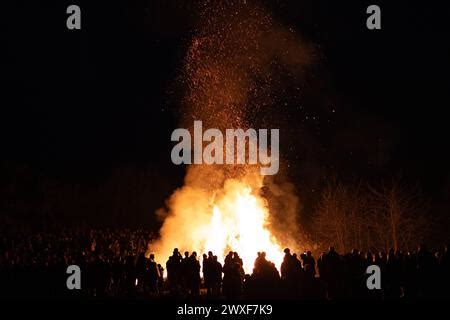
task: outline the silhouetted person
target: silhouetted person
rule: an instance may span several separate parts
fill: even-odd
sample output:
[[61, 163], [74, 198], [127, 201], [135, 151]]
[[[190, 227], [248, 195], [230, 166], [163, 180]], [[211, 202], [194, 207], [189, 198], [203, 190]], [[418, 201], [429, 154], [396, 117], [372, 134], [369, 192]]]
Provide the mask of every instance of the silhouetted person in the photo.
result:
[[177, 248], [176, 247], [173, 251], [172, 257], [171, 255], [166, 263], [167, 275], [168, 284], [171, 294], [178, 294], [180, 290], [180, 284], [182, 280], [182, 257]]
[[198, 297], [200, 293], [200, 284], [201, 280], [200, 275], [200, 264], [198, 260], [197, 259], [197, 253], [193, 252], [189, 258], [188, 257], [187, 272], [188, 288], [190, 292], [190, 294], [194, 297]]
[[436, 260], [432, 253], [428, 249], [425, 244], [420, 244], [417, 254], [417, 270], [419, 295], [424, 296], [431, 296], [435, 287], [435, 281], [436, 263], [435, 265]]
[[290, 250], [287, 248], [283, 250], [285, 254], [282, 262], [280, 271], [281, 273], [281, 278], [283, 281], [283, 288], [286, 293], [288, 298], [295, 298], [297, 295], [298, 287], [300, 279], [301, 265], [300, 261], [298, 261], [297, 256], [291, 255]]
[[225, 259], [225, 262], [223, 268], [223, 273], [224, 273], [222, 289], [223, 293], [226, 298], [233, 299], [238, 298], [242, 293], [242, 285], [243, 281], [242, 266], [239, 260], [241, 258], [234, 259], [234, 253], [230, 252]]
[[136, 275], [137, 287], [138, 291], [140, 291], [144, 290], [145, 277], [146, 269], [146, 261], [144, 252], [141, 252], [138, 256], [136, 262]]
[[441, 284], [440, 296], [445, 297], [449, 297], [450, 295], [450, 257], [449, 246], [445, 245], [439, 258], [439, 277], [442, 279]]
[[213, 271], [214, 273], [213, 266], [213, 255], [211, 251], [208, 251], [208, 256], [205, 254], [203, 254], [202, 268], [204, 281], [205, 288], [207, 289], [207, 295], [210, 296], [212, 295], [213, 287]]
[[146, 259], [145, 264], [144, 290], [145, 293], [149, 293], [153, 295], [159, 294], [158, 293], [158, 280], [160, 277], [159, 269], [155, 260], [154, 254], [150, 254], [150, 255], [149, 259]]
[[278, 290], [279, 290], [280, 278], [278, 271], [273, 263], [267, 260], [265, 252], [260, 252], [258, 256], [255, 261], [255, 268], [254, 268], [251, 280], [253, 284], [257, 298], [268, 298], [272, 296], [277, 296]]
[[157, 283], [158, 283], [158, 293], [159, 295], [163, 295], [164, 293], [164, 269], [161, 264], [158, 264], [157, 267], [158, 267], [158, 271], [159, 275]]
[[218, 260], [217, 256], [213, 256], [212, 258], [211, 267], [211, 276], [212, 294], [213, 296], [217, 296], [220, 294], [222, 282], [222, 266], [220, 262]]
[[287, 248], [283, 250], [285, 254], [282, 262], [280, 271], [281, 273], [281, 278], [284, 280], [292, 280], [293, 268], [293, 261], [292, 256], [290, 253], [290, 249]]
[[413, 298], [417, 296], [418, 291], [417, 260], [417, 256], [416, 252], [412, 251], [407, 253], [405, 257], [403, 272], [404, 272], [404, 296], [408, 298]]
[[318, 300], [322, 300], [326, 298], [326, 292], [325, 287], [321, 280], [315, 277], [315, 272], [312, 265], [307, 263], [305, 266], [300, 289], [300, 299]]
[[315, 270], [316, 262], [313, 256], [311, 251], [307, 251], [304, 259], [304, 263], [311, 266], [312, 268], [312, 270], [311, 270], [315, 276]]
[[230, 251], [225, 258], [224, 263], [224, 264], [228, 264], [233, 262], [233, 257], [234, 255], [232, 251]]
[[[323, 266], [322, 266], [324, 273], [325, 278], [323, 279], [327, 285], [327, 291], [329, 299], [334, 299], [342, 297], [342, 263], [341, 258], [337, 252], [336, 252], [334, 247], [330, 246], [328, 251], [325, 256], [322, 262]], [[322, 279], [322, 273], [321, 276]]]
[[190, 252], [186, 251], [184, 253], [184, 257], [181, 261], [181, 268], [180, 272], [181, 274], [180, 278], [180, 283], [182, 288], [184, 292], [189, 292], [190, 288], [189, 289], [190, 284], [189, 273], [189, 266], [190, 258], [189, 253]]

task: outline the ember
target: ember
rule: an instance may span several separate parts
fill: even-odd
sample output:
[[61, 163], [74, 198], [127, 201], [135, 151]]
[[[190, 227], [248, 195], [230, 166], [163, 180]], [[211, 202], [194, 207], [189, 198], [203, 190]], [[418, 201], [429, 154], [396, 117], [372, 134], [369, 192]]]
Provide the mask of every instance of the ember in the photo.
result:
[[[274, 98], [281, 86], [277, 81], [281, 69], [298, 76], [304, 67], [312, 63], [311, 49], [290, 29], [276, 22], [266, 10], [254, 4], [231, 1], [220, 5], [207, 3], [202, 8], [198, 27], [187, 49], [185, 64], [179, 79], [184, 89], [184, 97], [180, 102], [183, 108], [182, 124], [194, 127], [179, 131], [175, 130], [171, 140], [179, 142], [171, 152], [175, 164], [191, 163], [191, 134], [194, 134], [193, 163], [187, 169], [184, 186], [175, 191], [167, 202], [167, 209], [160, 210], [159, 214], [164, 220], [158, 240], [152, 244], [153, 251], [162, 261], [167, 260], [174, 248], [184, 251], [195, 251], [200, 255], [212, 250], [222, 262], [229, 251], [236, 251], [242, 257], [244, 270], [250, 274], [258, 252], [266, 252], [266, 257], [280, 267], [285, 246], [296, 250], [301, 236], [296, 219], [299, 212], [299, 201], [288, 182], [279, 183], [274, 178], [279, 168], [278, 130], [271, 132], [271, 143], [259, 137], [252, 142], [252, 138], [255, 117], [262, 108], [277, 107]], [[233, 142], [233, 149], [223, 145], [223, 132], [228, 133], [226, 128], [243, 128], [239, 131], [233, 129], [231, 140], [226, 133], [226, 143]], [[248, 137], [249, 158], [246, 164], [245, 145]], [[203, 132], [200, 124], [217, 130]], [[257, 127], [272, 127], [272, 124], [261, 122]], [[203, 149], [203, 141], [211, 142]], [[263, 166], [258, 170], [256, 160]], [[272, 190], [269, 195], [262, 190]], [[238, 141], [235, 149], [234, 140]]]

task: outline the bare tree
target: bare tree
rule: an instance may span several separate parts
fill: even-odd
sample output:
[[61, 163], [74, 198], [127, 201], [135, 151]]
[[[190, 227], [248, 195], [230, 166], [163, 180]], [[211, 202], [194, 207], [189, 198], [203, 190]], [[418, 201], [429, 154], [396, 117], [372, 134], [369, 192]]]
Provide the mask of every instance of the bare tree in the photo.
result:
[[388, 184], [383, 184], [377, 188], [370, 187], [362, 188], [360, 183], [353, 186], [347, 186], [333, 179], [325, 188], [317, 207], [314, 218], [314, 229], [316, 237], [316, 242], [328, 245], [333, 245], [344, 253], [354, 248], [366, 249], [386, 250], [390, 248], [411, 250], [421, 241], [428, 237], [432, 221], [426, 215], [427, 207], [418, 188], [409, 189], [401, 185], [400, 180], [394, 180]]
[[367, 223], [366, 218], [363, 213], [364, 209], [365, 201], [360, 192], [359, 185], [355, 188], [350, 188], [334, 180], [325, 187], [315, 213], [315, 225], [316, 241], [319, 243], [333, 245], [339, 250], [343, 252], [349, 251], [353, 248], [360, 248], [368, 244], [366, 236], [367, 230]]
[[396, 250], [403, 248], [408, 250], [414, 247], [427, 236], [429, 223], [426, 218], [427, 206], [422, 197], [419, 188], [409, 189], [401, 185], [400, 180], [397, 179], [388, 184], [383, 184], [377, 189], [369, 187], [371, 194], [370, 200], [371, 214], [370, 219], [372, 223], [370, 227], [376, 239], [375, 246], [382, 246], [386, 249], [393, 248]]

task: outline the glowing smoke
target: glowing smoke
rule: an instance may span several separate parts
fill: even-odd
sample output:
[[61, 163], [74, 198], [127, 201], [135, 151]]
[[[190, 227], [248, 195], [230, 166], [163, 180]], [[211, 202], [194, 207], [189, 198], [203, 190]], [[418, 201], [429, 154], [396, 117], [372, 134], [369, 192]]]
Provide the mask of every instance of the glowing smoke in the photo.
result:
[[[282, 86], [280, 73], [298, 80], [305, 68], [314, 61], [314, 52], [294, 31], [278, 23], [263, 9], [247, 1], [228, 1], [224, 3], [217, 1], [202, 1], [200, 8], [200, 19], [187, 52], [184, 68], [179, 78], [185, 89], [182, 125], [191, 129], [194, 120], [202, 120], [206, 128], [248, 128], [257, 125], [265, 125], [270, 129], [271, 122], [257, 117], [262, 108], [276, 108], [276, 96]], [[245, 270], [249, 273], [257, 251], [267, 251], [267, 256], [279, 265], [283, 247], [288, 245], [295, 251], [306, 245], [298, 226], [299, 202], [290, 183], [281, 177], [263, 179], [252, 166], [223, 166], [193, 165], [188, 168], [184, 186], [174, 192], [167, 203], [167, 211], [163, 213], [165, 219], [160, 232], [160, 239], [151, 245], [160, 261], [165, 261], [174, 248], [190, 251], [194, 250], [201, 254], [211, 249], [218, 249], [225, 252], [214, 252], [221, 258], [230, 250], [237, 251], [243, 257]], [[241, 221], [241, 203], [246, 211], [250, 211], [249, 220]], [[249, 242], [248, 235], [256, 237], [248, 249], [241, 246]], [[237, 230], [244, 225], [248, 228], [257, 228], [257, 235], [250, 230]]]

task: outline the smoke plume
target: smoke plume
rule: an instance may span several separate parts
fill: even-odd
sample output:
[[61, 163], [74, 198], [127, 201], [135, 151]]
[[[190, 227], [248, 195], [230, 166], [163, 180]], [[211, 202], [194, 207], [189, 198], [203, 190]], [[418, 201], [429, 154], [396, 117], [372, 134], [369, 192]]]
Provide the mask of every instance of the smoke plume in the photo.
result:
[[[286, 80], [299, 82], [308, 66], [313, 64], [316, 56], [313, 47], [305, 42], [294, 30], [279, 23], [263, 8], [249, 1], [202, 1], [199, 10], [199, 19], [186, 54], [184, 66], [178, 79], [184, 89], [181, 125], [192, 130], [194, 120], [202, 120], [204, 128], [279, 128], [282, 136], [282, 123], [271, 123], [271, 117], [263, 116], [277, 111], [277, 97], [282, 94]], [[262, 209], [268, 213], [263, 222], [280, 248], [288, 246], [293, 250], [303, 249], [308, 245], [299, 225], [300, 204], [293, 185], [287, 180], [282, 172], [275, 177], [263, 178], [253, 165], [191, 165], [187, 169], [184, 185], [173, 193], [167, 202], [159, 239], [151, 245], [161, 262], [168, 258], [174, 248], [191, 251], [195, 249], [199, 255], [205, 252], [212, 236], [206, 228], [210, 227], [214, 204], [221, 206], [224, 199], [233, 197], [235, 191], [248, 186]], [[281, 151], [284, 146], [280, 140]], [[215, 253], [220, 256], [225, 253]]]

